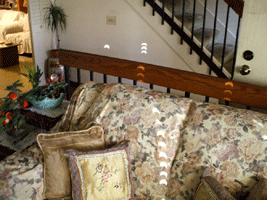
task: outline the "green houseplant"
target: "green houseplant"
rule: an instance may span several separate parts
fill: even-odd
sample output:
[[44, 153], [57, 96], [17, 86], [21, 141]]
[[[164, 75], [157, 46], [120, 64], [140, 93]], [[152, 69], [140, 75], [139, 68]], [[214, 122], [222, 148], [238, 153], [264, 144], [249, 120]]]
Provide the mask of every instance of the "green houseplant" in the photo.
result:
[[65, 95], [65, 89], [67, 85], [63, 82], [51, 81], [48, 80], [49, 83], [45, 85], [41, 86], [39, 86], [41, 76], [43, 75], [43, 71], [42, 73], [37, 65], [37, 69], [36, 70], [34, 65], [32, 69], [26, 66], [24, 66], [28, 72], [28, 74], [21, 74], [23, 75], [29, 79], [29, 81], [32, 85], [33, 89], [28, 92], [26, 98], [29, 102], [33, 104], [33, 106], [37, 108], [38, 109], [45, 109], [54, 108], [60, 105], [62, 102]]
[[33, 88], [29, 91], [23, 94], [19, 88], [19, 87], [23, 87], [23, 84], [18, 81], [14, 82], [11, 86], [7, 86], [6, 90], [10, 91], [6, 97], [0, 100], [0, 130], [8, 133], [18, 129], [22, 127], [25, 123], [25, 117], [21, 113], [21, 109], [25, 109], [30, 103], [38, 109], [45, 109], [54, 108], [60, 105], [64, 99], [65, 93], [65, 89], [67, 85], [63, 82], [51, 81], [47, 84], [43, 86], [39, 86], [40, 79], [43, 74], [37, 65], [37, 69], [34, 65], [32, 69], [26, 66], [24, 66], [28, 72], [28, 74], [21, 74], [28, 78], [30, 83], [31, 83]]
[[66, 21], [67, 16], [61, 6], [56, 5], [56, 0], [54, 2], [50, 1], [50, 5], [48, 7], [44, 8], [46, 10], [44, 18], [48, 29], [52, 30], [50, 31], [56, 33], [57, 41], [57, 50], [59, 50], [60, 46], [59, 31], [59, 27], [62, 31], [66, 30], [67, 20]]

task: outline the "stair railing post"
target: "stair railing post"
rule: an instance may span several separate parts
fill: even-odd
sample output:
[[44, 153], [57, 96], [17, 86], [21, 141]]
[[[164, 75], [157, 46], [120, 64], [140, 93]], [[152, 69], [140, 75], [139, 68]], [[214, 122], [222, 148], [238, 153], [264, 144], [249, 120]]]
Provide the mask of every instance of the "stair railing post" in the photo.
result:
[[81, 69], [77, 68], [77, 80], [79, 85], [81, 85], [81, 75], [80, 70]]
[[155, 0], [153, 0], [153, 4], [152, 8], [153, 10], [152, 11], [152, 15], [155, 16]]
[[213, 60], [214, 48], [215, 39], [216, 33], [217, 18], [218, 12], [218, 1], [220, 0], [216, 0], [215, 13], [214, 21], [213, 34], [212, 45], [211, 56], [211, 60]]
[[[185, 0], [183, 0], [182, 9], [182, 27], [181, 28], [183, 32], [184, 30], [184, 25], [185, 11]], [[183, 44], [183, 40], [181, 37], [181, 41], [180, 44], [182, 45]]]
[[230, 7], [228, 4], [226, 19], [226, 23], [225, 30], [224, 39], [223, 48], [222, 55], [221, 66], [221, 70], [223, 70], [224, 65], [225, 51], [227, 39], [228, 27], [229, 17], [230, 11]]
[[[196, 5], [196, 0], [194, 0], [193, 11], [192, 25], [191, 36], [191, 40], [194, 41], [193, 38], [194, 40], [194, 31], [195, 19]], [[192, 47], [190, 47], [190, 54], [192, 54]]]
[[173, 34], [173, 33], [174, 29], [173, 31], [174, 19], [174, 10], [175, 4], [175, 0], [172, 0], [172, 23], [171, 30], [171, 34]]
[[165, 7], [165, 0], [162, 0], [162, 25], [164, 25], [164, 21]]
[[[207, 6], [207, 0], [205, 0], [204, 9], [203, 23], [202, 36], [201, 47], [201, 51], [203, 51], [204, 46], [204, 42], [205, 30], [206, 20]], [[202, 62], [202, 58], [200, 58], [199, 63], [201, 66]]]

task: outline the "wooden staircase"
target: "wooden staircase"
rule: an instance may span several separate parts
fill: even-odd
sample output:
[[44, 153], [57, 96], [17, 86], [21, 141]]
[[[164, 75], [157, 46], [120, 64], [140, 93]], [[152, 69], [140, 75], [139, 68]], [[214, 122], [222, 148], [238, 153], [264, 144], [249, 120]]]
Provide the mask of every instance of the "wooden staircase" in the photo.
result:
[[[209, 0], [144, 0], [144, 5], [149, 4], [152, 8], [152, 14], [155, 15], [156, 11], [162, 18], [162, 23], [167, 22], [172, 28], [171, 32], [176, 31], [181, 37], [181, 46], [185, 41], [191, 48], [189, 53], [192, 54], [193, 50], [200, 56], [199, 63], [201, 65], [203, 60], [209, 67], [209, 73], [210, 75], [213, 71], [218, 77], [232, 79], [234, 75], [235, 61], [238, 42], [239, 28], [244, 4], [243, 0], [214, 0], [215, 3], [213, 12], [208, 7]], [[233, 16], [233, 12], [234, 10], [237, 20], [236, 29], [236, 33], [230, 43], [229, 40], [229, 22]], [[222, 30], [217, 29], [220, 19], [218, 19], [218, 15], [223, 15], [219, 11], [219, 6], [223, 3], [227, 3], [227, 12], [223, 14], [226, 18], [223, 24], [224, 29], [220, 28]], [[215, 15], [213, 20], [207, 19], [212, 17], [207, 16], [207, 12], [211, 12]], [[197, 5], [202, 3], [203, 7]], [[214, 24], [210, 24], [212, 20]]]

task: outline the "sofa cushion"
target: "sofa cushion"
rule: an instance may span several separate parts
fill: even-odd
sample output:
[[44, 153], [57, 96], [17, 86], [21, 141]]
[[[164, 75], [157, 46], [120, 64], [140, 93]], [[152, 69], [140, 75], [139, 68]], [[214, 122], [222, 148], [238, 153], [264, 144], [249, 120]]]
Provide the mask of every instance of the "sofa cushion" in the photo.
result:
[[[93, 82], [88, 82], [81, 85], [76, 89], [72, 95], [68, 108], [64, 115], [62, 116], [61, 121], [54, 126], [50, 131], [52, 133], [64, 131], [70, 131], [83, 130], [88, 128], [92, 125], [93, 119], [90, 118], [90, 113], [88, 113], [88, 111], [92, 105], [95, 101], [95, 100], [100, 98], [101, 93], [106, 86], [107, 85], [99, 83]], [[83, 122], [85, 123], [80, 123]]]
[[[63, 124], [71, 124], [71, 127], [77, 127], [81, 128], [87, 126], [90, 121], [101, 125], [105, 132], [105, 144], [111, 146], [126, 139], [131, 141], [130, 145], [131, 149], [131, 158], [133, 182], [135, 191], [135, 196], [139, 199], [163, 199], [167, 190], [168, 185], [167, 181], [172, 163], [177, 151], [177, 147], [179, 142], [180, 130], [186, 117], [188, 111], [192, 100], [185, 98], [179, 98], [178, 96], [154, 91], [140, 87], [124, 84], [110, 84], [105, 86], [101, 92], [91, 105], [91, 101], [87, 106], [86, 101], [82, 102], [83, 96], [87, 93], [84, 89], [80, 94], [76, 93], [73, 97], [79, 104], [72, 104], [70, 110], [75, 110], [75, 117], [72, 113], [62, 120], [58, 126], [64, 128]], [[93, 88], [91, 83], [85, 87]]]
[[82, 200], [91, 199], [98, 200], [107, 199], [111, 200], [124, 199], [126, 200], [134, 198], [134, 194], [133, 190], [130, 165], [129, 150], [129, 141], [125, 141], [118, 145], [109, 149], [94, 151], [83, 152], [72, 150], [68, 150], [65, 154], [69, 159], [69, 164], [71, 173], [72, 181], [72, 195], [74, 199], [84, 199]]
[[1, 9], [0, 10], [0, 21], [1, 21], [3, 14], [7, 11], [9, 10]]
[[24, 18], [25, 15], [26, 14], [20, 11], [13, 11], [9, 10], [9, 11], [4, 12], [1, 19], [0, 24], [5, 24], [3, 25], [11, 23], [15, 21], [17, 21], [23, 18]]
[[94, 126], [90, 128], [82, 131], [63, 132], [51, 134], [39, 134], [37, 137], [37, 141], [44, 156], [44, 198], [58, 198], [67, 196], [71, 194], [71, 177], [70, 177], [68, 161], [64, 154], [66, 150], [71, 149], [79, 150], [84, 151], [91, 150], [104, 149], [103, 129], [99, 126]]
[[255, 174], [260, 173], [266, 175], [266, 166], [267, 158], [266, 154], [267, 146], [266, 136], [267, 130], [267, 116], [256, 112], [225, 106], [200, 102], [196, 102], [194, 106], [192, 104], [187, 121], [184, 127], [181, 131], [181, 135], [179, 149], [172, 168], [172, 173], [170, 182], [180, 180], [176, 183], [180, 190], [176, 191], [169, 187], [168, 196], [172, 199], [178, 199], [182, 198], [189, 199], [193, 197], [197, 184], [188, 184], [199, 181], [204, 167], [210, 167], [212, 176], [218, 180], [221, 185], [225, 188], [236, 198], [240, 198], [247, 195], [256, 183]]

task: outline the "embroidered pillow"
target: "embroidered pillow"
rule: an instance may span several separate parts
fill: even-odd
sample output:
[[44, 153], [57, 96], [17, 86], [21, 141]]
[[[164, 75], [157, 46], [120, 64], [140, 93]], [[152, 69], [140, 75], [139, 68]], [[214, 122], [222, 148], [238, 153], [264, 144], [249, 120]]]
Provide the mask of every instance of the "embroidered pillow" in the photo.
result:
[[71, 179], [69, 170], [68, 159], [64, 155], [65, 151], [69, 149], [74, 149], [83, 151], [104, 149], [105, 148], [103, 135], [104, 131], [100, 126], [94, 126], [90, 128], [82, 131], [65, 132], [50, 134], [39, 134], [37, 137], [37, 141], [44, 156], [44, 190], [43, 192], [44, 198], [59, 198], [71, 195]]
[[131, 174], [129, 154], [129, 148], [128, 150], [129, 141], [125, 141], [117, 146], [109, 149], [97, 151], [81, 152], [73, 150], [68, 150], [65, 154], [69, 159], [69, 163], [71, 174], [72, 180], [72, 184], [73, 198], [78, 200], [87, 200], [91, 199], [98, 200], [107, 199], [111, 200], [124, 199], [133, 199], [133, 193], [134, 195], [133, 187], [131, 181]]

